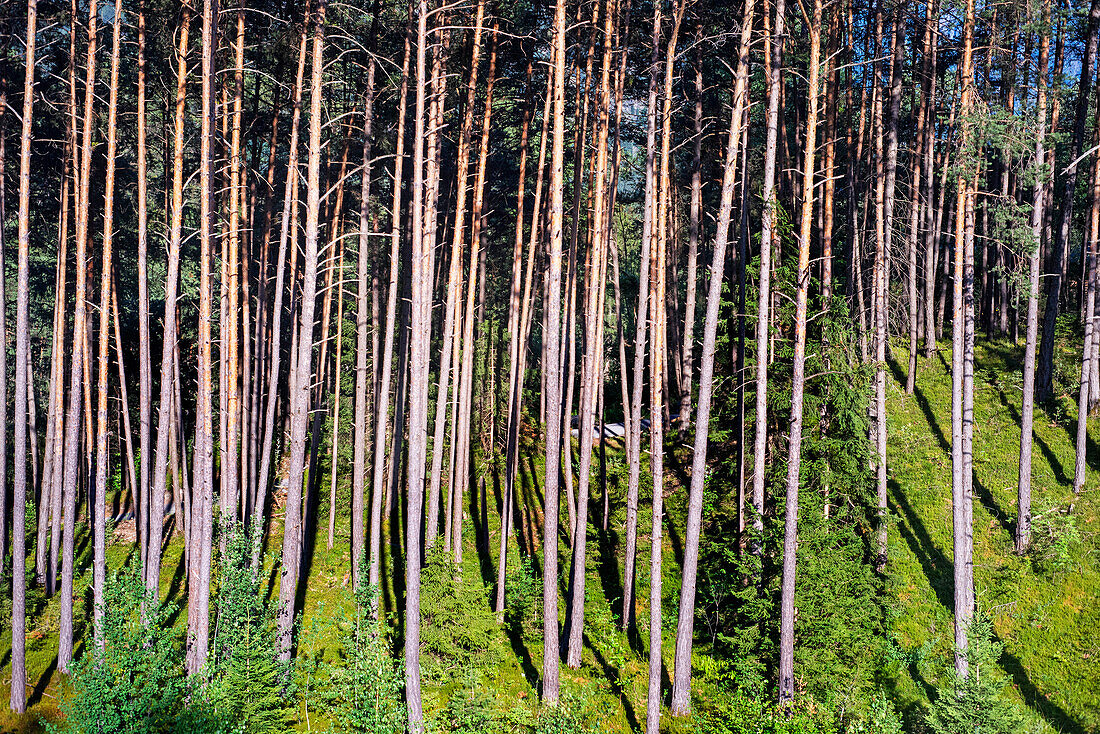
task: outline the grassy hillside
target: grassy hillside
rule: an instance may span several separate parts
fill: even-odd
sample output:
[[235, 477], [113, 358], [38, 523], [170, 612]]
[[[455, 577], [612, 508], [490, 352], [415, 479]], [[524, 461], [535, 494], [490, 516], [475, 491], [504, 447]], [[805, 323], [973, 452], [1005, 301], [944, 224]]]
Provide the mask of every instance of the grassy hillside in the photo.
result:
[[[979, 607], [991, 614], [1005, 651], [999, 663], [1012, 680], [1014, 692], [1040, 730], [1078, 734], [1100, 731], [1100, 506], [1100, 477], [1092, 476], [1079, 499], [1069, 489], [1073, 463], [1074, 401], [1064, 395], [1050, 411], [1036, 410], [1035, 479], [1036, 553], [1022, 559], [1013, 553], [1019, 424], [1019, 348], [1009, 343], [987, 342], [979, 345], [975, 381], [975, 574]], [[907, 397], [903, 390], [906, 355], [898, 349], [889, 388], [890, 539], [885, 626], [891, 638], [882, 685], [909, 722], [917, 722], [944, 675], [952, 638], [952, 610], [949, 353], [920, 361], [916, 394]], [[534, 450], [521, 471], [525, 510], [512, 551], [523, 548], [532, 559], [530, 572], [516, 568], [509, 580], [510, 606], [522, 610], [501, 625], [488, 610], [499, 537], [499, 487], [490, 472], [482, 489], [469, 498], [461, 589], [453, 595], [449, 573], [426, 578], [426, 641], [440, 652], [426, 655], [425, 708], [442, 723], [490, 717], [496, 722], [530, 723], [537, 714], [537, 681], [543, 658], [539, 625], [541, 465]], [[622, 587], [620, 536], [624, 522], [621, 508], [612, 515], [608, 533], [590, 530], [586, 641], [581, 670], [562, 668], [563, 690], [579, 714], [609, 733], [636, 731], [645, 719], [646, 674], [645, 649], [620, 631], [616, 615]], [[298, 731], [325, 730], [325, 703], [310, 687], [312, 664], [335, 656], [341, 625], [351, 611], [345, 529], [331, 551], [320, 537], [303, 570], [309, 573], [299, 647], [301, 695]], [[28, 638], [31, 713], [19, 720], [0, 714], [3, 732], [40, 731], [39, 719], [53, 715], [64, 687], [56, 669], [57, 601], [36, 604]], [[670, 673], [683, 531], [673, 523], [665, 543], [665, 658]], [[645, 506], [640, 516], [638, 612], [642, 640], [646, 639], [650, 517]], [[183, 571], [178, 537], [166, 558], [162, 592], [181, 602]], [[729, 670], [714, 666], [700, 649], [695, 661], [699, 695], [714, 695]], [[400, 634], [400, 579], [385, 577], [381, 596], [396, 634]], [[669, 517], [682, 517], [684, 471], [676, 467], [669, 475]], [[131, 551], [128, 543], [116, 543], [111, 550], [111, 565], [122, 566]], [[609, 451], [608, 470], [614, 486], [622, 466], [621, 457]], [[464, 638], [433, 636], [432, 627], [463, 630]], [[11, 632], [0, 643], [0, 665], [8, 666]], [[77, 585], [79, 598], [90, 604], [87, 571]], [[388, 547], [381, 568], [390, 569], [400, 547]], [[1090, 441], [1090, 471], [1100, 470], [1100, 456]], [[321, 527], [329, 509], [324, 498], [318, 512]], [[277, 575], [269, 573], [268, 593], [276, 593]], [[279, 547], [277, 522], [267, 546]], [[81, 567], [87, 569], [89, 549], [84, 544]], [[185, 608], [175, 622], [184, 625]]]
[[[996, 634], [1005, 645], [1000, 662], [1020, 699], [1055, 730], [1080, 734], [1100, 730], [1100, 480], [1100, 455], [1093, 440], [1088, 441], [1089, 480], [1080, 496], [1074, 499], [1071, 487], [1076, 429], [1076, 400], [1060, 395], [1054, 408], [1035, 410], [1033, 495], [1037, 550], [1029, 558], [1016, 556], [1013, 543], [1017, 498], [1022, 349], [1008, 342], [985, 342], [978, 344], [975, 373], [974, 462], [974, 560], [977, 603], [993, 617]], [[904, 395], [904, 367], [908, 356], [898, 349], [889, 390], [889, 446], [891, 527], [889, 557], [890, 620], [899, 650], [897, 693], [901, 706], [921, 706], [942, 671], [931, 661], [948, 656], [952, 638], [951, 425], [950, 352], [941, 352], [930, 361], [920, 360], [914, 396]], [[1089, 426], [1094, 437], [1099, 424]]]

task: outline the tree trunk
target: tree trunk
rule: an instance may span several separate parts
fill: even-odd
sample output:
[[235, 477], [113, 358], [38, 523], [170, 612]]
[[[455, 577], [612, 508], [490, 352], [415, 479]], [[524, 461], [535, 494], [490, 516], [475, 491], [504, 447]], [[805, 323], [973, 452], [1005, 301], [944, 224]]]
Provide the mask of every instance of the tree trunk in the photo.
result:
[[64, 537], [63, 541], [60, 628], [58, 668], [65, 673], [73, 657], [73, 588], [75, 537], [75, 520], [80, 462], [81, 417], [87, 380], [85, 376], [86, 359], [87, 303], [87, 244], [88, 238], [94, 92], [96, 63], [96, 30], [98, 18], [97, 0], [89, 0], [88, 43], [79, 181], [79, 193], [76, 204], [75, 298], [68, 415], [65, 421], [64, 472]]
[[763, 202], [760, 261], [758, 314], [756, 336], [756, 414], [755, 423], [752, 502], [754, 511], [754, 530], [760, 534], [763, 530], [764, 493], [767, 456], [767, 422], [768, 356], [771, 295], [770, 291], [771, 263], [771, 251], [774, 234], [777, 203], [775, 193], [775, 185], [780, 92], [782, 87], [783, 45], [785, 37], [785, 0], [775, 0], [775, 19], [771, 39], [771, 55], [768, 73], [768, 104], [766, 116], [766, 138], [762, 196]]
[[309, 421], [313, 347], [319, 253], [318, 248], [321, 187], [320, 183], [323, 58], [325, 31], [326, 0], [319, 0], [315, 8], [311, 60], [310, 107], [306, 189], [307, 195], [301, 306], [298, 341], [294, 348], [296, 355], [290, 386], [290, 431], [286, 510], [282, 548], [282, 567], [277, 618], [279, 657], [286, 662], [291, 656], [293, 625], [303, 540], [302, 513], [303, 478], [305, 467], [306, 434]]
[[817, 145], [818, 89], [822, 0], [815, 0], [810, 28], [810, 45], [808, 66], [808, 105], [803, 170], [803, 196], [800, 221], [798, 276], [797, 282], [791, 408], [781, 590], [779, 700], [781, 705], [791, 702], [794, 695], [794, 679], [793, 666], [795, 610], [794, 606], [797, 540], [797, 522], [802, 434], [809, 277], [810, 241], [812, 230], [815, 154]]
[[733, 91], [731, 117], [722, 184], [715, 243], [708, 288], [702, 350], [700, 358], [700, 376], [695, 438], [685, 535], [676, 643], [671, 712], [673, 716], [685, 716], [691, 713], [691, 657], [695, 608], [696, 584], [709, 433], [710, 412], [713, 389], [714, 357], [723, 283], [726, 251], [733, 210], [733, 199], [737, 181], [737, 168], [747, 96], [749, 57], [755, 0], [746, 0], [742, 22], [735, 86]]
[[1083, 149], [1086, 123], [1089, 110], [1089, 93], [1091, 89], [1091, 77], [1100, 34], [1100, 0], [1092, 0], [1088, 18], [1086, 43], [1082, 59], [1069, 164], [1066, 169], [1059, 222], [1052, 245], [1053, 264], [1048, 274], [1050, 280], [1043, 318], [1036, 376], [1036, 400], [1040, 403], [1048, 402], [1054, 395], [1054, 353], [1055, 329], [1060, 306], [1061, 289], [1072, 225], [1078, 168]]
[[30, 170], [37, 21], [37, 0], [27, 0], [27, 33], [24, 60], [25, 69], [20, 152], [18, 227], [18, 254], [14, 418], [14, 485], [12, 511], [12, 628], [10, 706], [13, 712], [22, 714], [26, 709], [26, 654], [25, 519], [27, 484], [27, 413], [29, 333]]
[[[968, 675], [967, 634], [974, 610], [972, 551], [972, 499], [966, 474], [967, 467], [964, 424], [965, 416], [965, 366], [967, 305], [964, 301], [972, 287], [972, 282], [964, 283], [965, 276], [970, 270], [966, 261], [966, 242], [974, 222], [967, 216], [970, 209], [970, 181], [965, 172], [960, 172], [956, 179], [954, 280], [953, 293], [952, 420], [953, 536], [954, 570], [955, 664], [957, 676], [964, 678]], [[968, 117], [972, 108], [973, 70], [974, 0], [968, 0], [965, 17], [963, 54], [960, 63], [961, 94], [959, 104], [960, 115], [959, 144], [961, 150], [965, 150], [971, 133]]]
[[[1038, 326], [1038, 310], [1041, 245], [1043, 234], [1045, 198], [1045, 178], [1037, 173], [1034, 185], [1031, 222], [1033, 240], [1028, 258], [1029, 271], [1026, 338], [1023, 374], [1023, 391], [1021, 411], [1021, 437], [1019, 461], [1018, 500], [1018, 515], [1015, 540], [1017, 553], [1023, 554], [1027, 550], [1030, 540], [1033, 424], [1036, 346]], [[1046, 153], [1045, 147], [1047, 95], [1045, 74], [1048, 65], [1050, 38], [1048, 27], [1050, 19], [1050, 1], [1044, 0], [1042, 8], [1042, 33], [1038, 68], [1036, 75], [1037, 97], [1036, 108], [1037, 126], [1033, 165], [1036, 172], [1043, 172]], [[1095, 245], [1089, 256], [1095, 256]], [[1097, 237], [1093, 229], [1093, 243]]]
[[213, 529], [214, 457], [212, 390], [212, 371], [213, 361], [211, 337], [212, 299], [211, 265], [214, 241], [214, 172], [215, 58], [217, 39], [217, 0], [205, 0], [203, 10], [201, 78], [202, 88], [202, 110], [200, 140], [200, 256], [198, 354], [195, 441], [193, 449], [193, 474], [188, 599], [188, 672], [198, 675], [207, 661], [209, 642], [209, 602]]

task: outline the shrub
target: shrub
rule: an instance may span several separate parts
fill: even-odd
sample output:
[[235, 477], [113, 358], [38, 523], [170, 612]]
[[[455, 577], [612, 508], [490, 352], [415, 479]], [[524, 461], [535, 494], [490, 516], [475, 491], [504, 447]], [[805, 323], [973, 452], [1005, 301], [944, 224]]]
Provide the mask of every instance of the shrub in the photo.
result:
[[322, 669], [329, 683], [321, 695], [329, 707], [336, 732], [375, 734], [399, 734], [404, 731], [406, 716], [403, 687], [403, 667], [390, 653], [382, 624], [371, 618], [372, 600], [377, 600], [377, 590], [360, 585], [355, 594], [355, 610], [349, 627], [341, 631], [341, 645], [336, 661], [324, 665]]
[[[111, 575], [104, 588], [102, 645], [91, 644], [71, 666], [68, 695], [63, 698], [62, 708], [63, 720], [58, 724], [46, 723], [46, 731], [76, 734], [162, 734], [173, 730], [175, 722], [185, 707], [189, 686], [183, 674], [178, 635], [167, 624], [173, 610], [167, 607], [157, 607], [154, 600], [146, 595], [140, 575], [129, 569]], [[190, 731], [211, 731], [206, 718], [196, 715], [189, 718], [196, 724]]]

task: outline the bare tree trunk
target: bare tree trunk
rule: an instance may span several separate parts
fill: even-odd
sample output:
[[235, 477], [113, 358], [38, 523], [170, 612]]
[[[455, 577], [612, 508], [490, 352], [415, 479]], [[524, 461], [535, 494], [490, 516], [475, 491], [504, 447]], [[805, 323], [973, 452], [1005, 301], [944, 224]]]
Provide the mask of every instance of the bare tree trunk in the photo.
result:
[[822, 0], [815, 0], [810, 30], [810, 45], [807, 77], [808, 81], [808, 105], [803, 170], [803, 195], [800, 222], [798, 275], [796, 301], [791, 409], [781, 593], [779, 697], [780, 705], [789, 703], [794, 697], [794, 603], [796, 564], [798, 504], [802, 434], [810, 255], [810, 239], [812, 231], [815, 154], [817, 144], [820, 31], [822, 16]]
[[97, 647], [102, 648], [105, 641], [104, 620], [104, 588], [106, 581], [106, 528], [108, 461], [108, 411], [112, 274], [114, 222], [114, 198], [117, 140], [118, 77], [120, 57], [121, 3], [116, 0], [113, 27], [107, 129], [107, 144], [100, 290], [99, 311], [98, 361], [95, 445], [96, 449], [96, 471], [90, 499], [90, 511], [93, 515], [93, 569], [94, 633]]
[[290, 659], [302, 544], [302, 498], [305, 463], [306, 434], [309, 420], [314, 328], [317, 291], [321, 150], [323, 56], [325, 37], [326, 0], [318, 0], [314, 13], [311, 67], [309, 132], [307, 166], [307, 195], [302, 290], [298, 342], [294, 347], [296, 355], [290, 388], [290, 431], [287, 496], [282, 552], [282, 567], [277, 618], [279, 656], [284, 662]]
[[[891, 226], [892, 192], [887, 189], [893, 187], [897, 145], [893, 106], [893, 88], [892, 84], [890, 130], [884, 135], [883, 125], [882, 94], [876, 94], [873, 101], [875, 164], [875, 253], [872, 281], [875, 360], [875, 406], [873, 411], [872, 440], [876, 453], [874, 463], [876, 471], [877, 524], [876, 533], [876, 569], [881, 572], [885, 567], [887, 555], [887, 497], [885, 377], [888, 330], [887, 326], [888, 308], [886, 294], [889, 278], [889, 242], [892, 230]], [[875, 9], [875, 54], [880, 53], [883, 22], [881, 6]], [[884, 137], [890, 138], [884, 151]]]
[[[376, 64], [372, 54], [368, 62], [364, 110], [363, 155], [360, 202], [357, 273], [356, 313], [356, 364], [352, 488], [351, 547], [351, 572], [354, 585], [357, 589], [362, 582], [360, 574], [365, 544], [364, 519], [364, 498], [366, 479], [368, 403], [368, 362], [374, 352], [371, 348], [372, 338], [368, 314], [375, 313], [371, 306], [369, 223], [372, 156], [373, 112]], [[376, 0], [372, 20], [372, 27], [376, 26], [379, 4]]]
[[337, 273], [335, 281], [338, 292], [336, 343], [334, 355], [335, 369], [333, 383], [334, 398], [330, 474], [330, 495], [327, 547], [331, 551], [334, 541], [336, 513], [337, 467], [339, 429], [340, 421], [341, 383], [343, 332], [344, 290], [343, 286], [344, 276], [343, 269], [344, 247], [336, 229], [334, 236], [334, 241], [339, 249]]
[[[425, 192], [424, 169], [427, 22], [428, 0], [418, 0], [416, 59], [416, 100], [414, 129], [413, 184], [411, 195], [411, 259], [410, 392], [407, 490], [408, 494], [405, 569], [406, 602], [405, 607], [405, 673], [408, 732], [418, 734], [423, 730], [420, 671], [420, 585], [422, 512], [428, 437], [427, 432], [432, 293], [433, 249], [427, 246], [423, 221]], [[491, 103], [487, 100], [486, 127]], [[484, 177], [484, 161], [479, 173]]]
[[[148, 262], [148, 182], [145, 80], [146, 66], [145, 0], [139, 0], [138, 5], [137, 112], [137, 251], [139, 366], [139, 483], [140, 511], [136, 517], [143, 569], [148, 569], [150, 544], [160, 541], [159, 535], [153, 542], [149, 540], [151, 515], [158, 513], [161, 519], [158, 528], [163, 524], [163, 502], [158, 508], [150, 496], [150, 469], [152, 462], [152, 374], [149, 323]], [[159, 553], [155, 562], [159, 563]]]
[[[145, 570], [147, 592], [155, 597], [159, 594], [160, 559], [163, 530], [165, 500], [170, 451], [176, 450], [168, 431], [175, 412], [172, 404], [177, 334], [176, 300], [179, 286], [179, 270], [183, 215], [183, 159], [185, 128], [188, 35], [190, 22], [190, 6], [184, 3], [181, 19], [177, 51], [178, 63], [174, 119], [172, 183], [167, 270], [165, 285], [165, 307], [161, 361], [156, 454], [151, 496], [149, 500], [149, 526], [146, 538], [147, 545]], [[178, 504], [176, 510], [178, 519], [184, 517]], [[182, 426], [177, 425], [178, 430], [182, 435]]]
[[[1090, 220], [1088, 238], [1084, 245], [1086, 253], [1085, 264], [1084, 332], [1078, 411], [1073, 489], [1075, 495], [1080, 493], [1085, 483], [1087, 472], [1087, 425], [1090, 408], [1100, 387], [1092, 378], [1093, 355], [1097, 341], [1096, 313], [1097, 259], [1098, 240], [1100, 242], [1100, 156], [1094, 162], [1094, 172], [1090, 196]], [[1100, 99], [1100, 82], [1096, 91]], [[1024, 468], [1021, 460], [1021, 473]]]
[[[968, 217], [970, 195], [969, 190], [970, 182], [965, 172], [960, 172], [956, 179], [954, 280], [953, 301], [952, 413], [953, 541], [954, 563], [955, 666], [957, 675], [962, 679], [968, 675], [967, 634], [974, 610], [972, 558], [972, 502], [966, 470], [964, 431], [965, 409], [965, 357], [967, 306], [964, 302], [965, 275], [968, 270], [965, 244], [972, 222]], [[968, 0], [965, 17], [963, 54], [960, 63], [961, 95], [959, 105], [961, 123], [959, 133], [959, 148], [965, 150], [970, 134], [968, 116], [971, 110], [973, 87], [974, 0]]]
[[[410, 59], [410, 40], [406, 34], [404, 58], [401, 76], [393, 177], [393, 191], [390, 263], [390, 274], [387, 298], [381, 375], [376, 401], [373, 471], [373, 490], [370, 526], [370, 563], [369, 582], [372, 587], [378, 587], [380, 578], [381, 528], [382, 522], [387, 436], [389, 424], [389, 396], [393, 367], [393, 346], [396, 320], [399, 265], [400, 261], [400, 220], [401, 186], [403, 175], [409, 63]], [[391, 457], [396, 467], [398, 457]]]
[[25, 71], [20, 150], [18, 223], [18, 257], [14, 418], [14, 486], [12, 510], [12, 628], [10, 707], [16, 714], [26, 711], [26, 654], [25, 519], [27, 484], [27, 416], [29, 329], [30, 172], [37, 20], [37, 0], [27, 0], [27, 33], [24, 57]]
[[474, 372], [473, 367], [477, 343], [474, 336], [477, 288], [479, 276], [476, 268], [480, 255], [484, 192], [497, 56], [497, 29], [494, 25], [486, 87], [485, 105], [471, 212], [471, 224], [469, 273], [462, 336], [462, 362], [458, 385], [457, 430], [456, 434], [457, 452], [455, 471], [452, 546], [455, 562], [461, 565], [463, 556], [462, 538], [463, 500], [470, 478], [472, 401]]
[[196, 403], [195, 444], [193, 448], [193, 471], [188, 600], [188, 672], [198, 675], [207, 660], [209, 644], [209, 607], [211, 562], [213, 530], [214, 456], [212, 390], [212, 368], [213, 362], [211, 333], [212, 305], [211, 261], [213, 256], [214, 178], [214, 103], [217, 0], [204, 0], [203, 11], [201, 78], [202, 88], [202, 110], [200, 140], [200, 249], [198, 383]]
[[703, 98], [702, 47], [700, 43], [696, 48], [694, 91], [695, 99], [693, 126], [694, 132], [689, 220], [689, 240], [686, 271], [686, 286], [679, 393], [680, 393], [679, 412], [681, 434], [685, 436], [690, 432], [693, 365], [694, 330], [697, 292], [697, 265], [701, 231], [702, 189], [702, 144], [704, 135], [703, 110]]
[[543, 647], [542, 696], [545, 703], [556, 704], [559, 696], [559, 677], [558, 598], [557, 590], [558, 568], [559, 473], [561, 466], [561, 370], [559, 364], [562, 242], [563, 238], [563, 198], [565, 90], [566, 22], [564, 0], [556, 0], [552, 49], [553, 107], [553, 128], [550, 185], [548, 296], [544, 304], [546, 318], [544, 371], [546, 376], [546, 418], [543, 545]]
[[87, 316], [87, 246], [89, 221], [90, 181], [96, 54], [97, 0], [89, 0], [88, 43], [79, 181], [79, 193], [76, 204], [75, 302], [73, 320], [73, 336], [68, 413], [65, 423], [64, 470], [64, 537], [63, 541], [60, 628], [58, 669], [66, 673], [73, 658], [73, 586], [75, 539], [75, 520], [80, 462], [81, 412], [87, 380], [85, 376]]
[[939, 35], [933, 27], [936, 22], [934, 0], [926, 0], [924, 44], [924, 73], [922, 93], [922, 115], [925, 119], [926, 128], [923, 152], [924, 186], [923, 197], [925, 202], [924, 235], [923, 243], [924, 251], [924, 352], [926, 358], [931, 358], [936, 349], [937, 331], [935, 310], [936, 252], [938, 245], [936, 218], [933, 196], [934, 192], [934, 154], [936, 138], [935, 114], [936, 106], [936, 86], [937, 52]]
[[[1038, 324], [1039, 284], [1044, 217], [1046, 180], [1043, 175], [1037, 175], [1034, 183], [1031, 224], [1033, 240], [1028, 258], [1029, 271], [1026, 338], [1023, 374], [1023, 391], [1021, 411], [1021, 434], [1018, 491], [1018, 516], [1016, 528], [1016, 551], [1021, 554], [1026, 552], [1030, 541], [1031, 519], [1031, 479], [1036, 347]], [[1033, 166], [1038, 173], [1044, 169], [1046, 154], [1045, 146], [1047, 101], [1046, 78], [1049, 54], [1050, 38], [1048, 27], [1050, 19], [1050, 1], [1044, 0], [1042, 7], [1042, 33], [1038, 68], [1036, 76], [1037, 96], [1036, 108], [1037, 126]], [[1094, 215], [1092, 235], [1095, 243], [1097, 222]], [[1095, 257], [1095, 245], [1089, 256]], [[1094, 181], [1093, 197], [1097, 194]]]
[[785, 0], [775, 0], [775, 21], [772, 35], [770, 67], [768, 73], [768, 99], [763, 187], [763, 205], [760, 262], [758, 314], [756, 340], [756, 408], [754, 448], [752, 505], [754, 509], [754, 530], [759, 533], [763, 531], [765, 472], [767, 457], [767, 376], [771, 295], [770, 290], [772, 240], [774, 236], [776, 211], [775, 184], [780, 91], [782, 86], [783, 48], [785, 37]]
[[[0, 430], [0, 576], [3, 575], [6, 559], [7, 537], [7, 443], [8, 409], [7, 348], [8, 340], [6, 287], [0, 287], [0, 426], [4, 427]], [[5, 191], [4, 160], [6, 153], [2, 123], [7, 107], [7, 83], [5, 79], [0, 82], [0, 285], [5, 282], [3, 275], [6, 271], [6, 252], [3, 232], [6, 212], [3, 203]], [[33, 89], [33, 68], [31, 84]]]
[[566, 632], [568, 641], [567, 665], [574, 669], [580, 667], [583, 638], [588, 516], [592, 455], [598, 387], [602, 382], [602, 363], [604, 323], [603, 287], [605, 282], [607, 235], [609, 213], [607, 183], [609, 120], [611, 99], [610, 76], [612, 60], [612, 34], [617, 10], [613, 0], [608, 1], [605, 8], [603, 33], [604, 43], [599, 87], [597, 93], [595, 168], [593, 192], [593, 213], [590, 226], [592, 237], [591, 257], [588, 270], [585, 312], [585, 335], [579, 412], [579, 472], [576, 525], [572, 546], [573, 551], [570, 590], [570, 615]]
[[1092, 0], [1088, 17], [1086, 42], [1082, 59], [1075, 113], [1070, 162], [1066, 169], [1059, 221], [1052, 244], [1053, 263], [1049, 275], [1050, 280], [1043, 319], [1036, 375], [1036, 400], [1041, 403], [1049, 401], [1054, 396], [1054, 352], [1055, 330], [1060, 306], [1062, 281], [1068, 254], [1068, 248], [1073, 218], [1078, 166], [1083, 151], [1086, 122], [1089, 109], [1089, 93], [1091, 89], [1091, 76], [1100, 38], [1100, 0]]
[[700, 368], [699, 392], [692, 468], [685, 536], [676, 642], [671, 712], [673, 716], [685, 716], [691, 713], [691, 656], [693, 637], [697, 572], [709, 432], [710, 411], [713, 389], [714, 357], [724, 274], [726, 251], [733, 211], [733, 200], [737, 182], [737, 166], [747, 99], [749, 56], [755, 1], [746, 0], [742, 18], [737, 70], [732, 97], [731, 119], [724, 166], [715, 243], [709, 280]]
[[[629, 631], [635, 626], [635, 594], [634, 590], [637, 547], [638, 504], [641, 464], [641, 424], [649, 299], [648, 288], [639, 285], [635, 321], [634, 356], [631, 407], [631, 423], [628, 427], [630, 438], [627, 443], [629, 469], [626, 505], [626, 532], [622, 621], [623, 629]], [[639, 274], [648, 274], [650, 267], [650, 241], [653, 236], [654, 218], [656, 206], [656, 135], [660, 49], [661, 3], [654, 3], [649, 84], [647, 103], [647, 132], [644, 201]]]
[[[257, 484], [258, 494], [252, 526], [253, 546], [251, 565], [253, 574], [258, 573], [260, 565], [260, 544], [255, 542], [262, 534], [276, 423], [276, 407], [282, 395], [279, 388], [282, 324], [286, 254], [288, 245], [293, 254], [297, 252], [296, 241], [299, 179], [298, 150], [304, 73], [307, 50], [309, 12], [308, 5], [299, 38], [299, 58], [292, 98], [293, 107], [283, 208], [272, 312], [270, 359], [263, 447]], [[290, 289], [293, 290], [296, 273], [292, 256], [290, 272]]]

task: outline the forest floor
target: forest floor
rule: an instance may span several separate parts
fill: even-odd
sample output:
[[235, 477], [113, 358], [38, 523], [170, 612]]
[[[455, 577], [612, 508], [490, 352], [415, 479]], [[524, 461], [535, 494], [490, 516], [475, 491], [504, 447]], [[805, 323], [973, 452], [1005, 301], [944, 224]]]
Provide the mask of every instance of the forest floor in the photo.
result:
[[[1013, 552], [1019, 437], [1021, 347], [1008, 342], [983, 341], [978, 344], [975, 373], [975, 581], [979, 606], [993, 617], [996, 635], [1005, 644], [1000, 664], [1036, 721], [1045, 721], [1053, 730], [1075, 734], [1100, 731], [1100, 484], [1100, 449], [1089, 440], [1090, 480], [1076, 499], [1071, 490], [1076, 416], [1075, 395], [1060, 395], [1052, 408], [1036, 411], [1034, 477], [1037, 553], [1022, 559]], [[904, 395], [905, 350], [895, 349], [888, 386], [890, 525], [885, 628], [892, 635], [896, 676], [883, 682], [902, 711], [922, 708], [943, 676], [943, 663], [951, 649], [950, 352], [919, 362], [915, 395]], [[475, 614], [478, 624], [460, 624], [486, 636], [468, 639], [463, 671], [448, 667], [447, 661], [426, 656], [425, 708], [428, 715], [463, 716], [487, 706], [521, 723], [534, 716], [542, 650], [537, 608], [508, 625], [498, 625], [489, 610], [499, 542], [499, 485], [490, 469], [469, 500], [464, 543], [465, 606], [425, 605], [441, 626], [447, 613]], [[597, 511], [589, 539], [585, 645], [580, 670], [561, 668], [563, 694], [591, 716], [599, 716], [603, 733], [637, 731], [645, 716], [647, 665], [638, 640], [629, 640], [619, 628], [622, 512], [612, 514], [608, 533], [599, 532]], [[325, 731], [324, 702], [309, 688], [314, 662], [336, 655], [341, 625], [353, 611], [345, 523], [338, 522], [333, 550], [326, 547], [324, 529], [329, 503], [324, 499], [310, 521], [321, 531], [315, 548], [307, 548], [299, 658], [299, 731]], [[59, 603], [36, 596], [29, 600], [28, 641], [29, 712], [22, 718], [0, 713], [0, 732], [19, 734], [43, 731], [42, 720], [54, 718], [65, 686], [56, 668]], [[520, 475], [525, 508], [510, 554], [520, 548], [540, 566], [541, 461], [527, 456]], [[664, 545], [665, 657], [670, 674], [683, 530], [670, 521]], [[640, 512], [637, 608], [641, 639], [646, 639], [650, 521], [647, 505]], [[184, 625], [182, 544], [177, 534], [167, 547], [161, 591], [182, 607], [175, 624]], [[80, 542], [75, 597], [90, 612], [90, 543]], [[518, 606], [541, 595], [541, 582], [519, 571], [509, 578]], [[400, 635], [400, 619], [393, 602], [401, 593], [401, 578], [386, 577], [380, 593], [390, 622]], [[669, 517], [682, 517], [684, 476], [673, 470], [667, 486]], [[10, 628], [0, 638], [0, 700], [5, 700], [10, 679]], [[132, 544], [118, 541], [108, 550], [111, 568], [122, 567], [131, 555]], [[268, 552], [278, 548], [281, 529], [276, 521], [268, 538]], [[277, 578], [268, 557], [268, 594], [276, 594]], [[608, 459], [609, 475], [622, 470], [613, 448]], [[1066, 384], [1072, 384], [1073, 354], [1065, 354]], [[5, 598], [0, 613], [10, 619], [10, 602]], [[393, 557], [384, 557], [382, 568], [394, 568]], [[399, 556], [399, 544], [385, 551]]]

